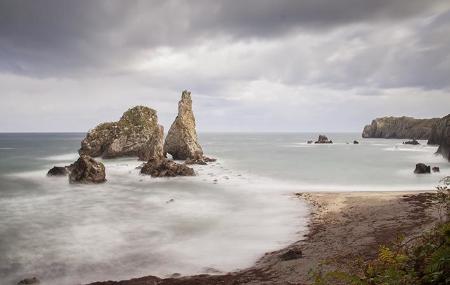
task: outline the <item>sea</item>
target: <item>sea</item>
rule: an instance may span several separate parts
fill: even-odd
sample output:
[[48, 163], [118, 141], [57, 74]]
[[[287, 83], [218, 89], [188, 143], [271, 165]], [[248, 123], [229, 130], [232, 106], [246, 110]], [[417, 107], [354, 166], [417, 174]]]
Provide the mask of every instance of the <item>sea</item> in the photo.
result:
[[[135, 158], [126, 158], [102, 160], [106, 167], [107, 182], [99, 185], [69, 185], [67, 177], [47, 177], [46, 173], [51, 167], [68, 165], [77, 159], [77, 151], [85, 133], [1, 133], [0, 138], [0, 284], [12, 285], [25, 278], [37, 276], [44, 285], [73, 285], [105, 280], [119, 280], [148, 275], [164, 277], [205, 273], [216, 274], [246, 268], [255, 263], [264, 253], [282, 248], [297, 240], [301, 240], [307, 232], [309, 206], [294, 194], [305, 191], [409, 191], [433, 190], [445, 176], [450, 175], [450, 163], [435, 154], [437, 147], [427, 145], [425, 140], [418, 146], [402, 144], [403, 140], [389, 139], [362, 139], [360, 133], [327, 133], [333, 144], [308, 144], [307, 140], [316, 140], [319, 133], [200, 133], [199, 138], [206, 155], [217, 158], [216, 163], [194, 166], [197, 177], [156, 178], [140, 175], [138, 167], [143, 163]], [[440, 167], [440, 172], [420, 175], [412, 173], [418, 162]]]

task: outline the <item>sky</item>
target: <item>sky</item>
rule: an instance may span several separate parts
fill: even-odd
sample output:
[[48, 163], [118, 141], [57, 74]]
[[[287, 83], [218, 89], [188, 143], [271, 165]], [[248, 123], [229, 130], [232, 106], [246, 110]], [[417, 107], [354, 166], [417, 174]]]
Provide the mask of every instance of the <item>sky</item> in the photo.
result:
[[238, 0], [161, 1], [111, 0], [0, 0], [0, 132], [85, 132], [102, 122], [118, 120], [124, 111], [136, 105], [145, 105], [157, 110], [160, 122], [167, 131], [177, 112], [177, 103], [184, 89], [191, 90], [198, 132], [222, 131], [244, 132], [253, 131], [332, 132], [359, 131], [374, 118], [384, 116], [442, 117], [450, 112], [450, 1], [418, 0]]

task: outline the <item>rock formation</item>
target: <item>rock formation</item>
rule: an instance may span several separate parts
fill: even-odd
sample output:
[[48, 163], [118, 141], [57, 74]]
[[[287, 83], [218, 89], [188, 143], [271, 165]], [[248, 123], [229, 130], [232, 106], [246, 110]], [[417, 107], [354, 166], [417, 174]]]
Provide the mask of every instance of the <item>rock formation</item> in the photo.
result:
[[47, 176], [65, 176], [69, 174], [69, 170], [68, 167], [65, 167], [55, 166], [49, 170], [47, 174]]
[[196, 155], [192, 158], [190, 158], [186, 159], [185, 164], [188, 165], [198, 164], [201, 165], [205, 165], [209, 162], [215, 162], [216, 160], [215, 158], [211, 158], [206, 156], [200, 155]]
[[372, 121], [371, 125], [365, 125], [362, 135], [363, 138], [386, 138], [409, 139], [428, 139], [430, 136], [432, 128], [436, 123], [439, 119], [435, 118], [431, 119], [417, 119], [410, 117], [406, 117], [388, 117], [378, 118]]
[[313, 143], [318, 144], [331, 144], [333, 143], [331, 139], [330, 141], [325, 135], [319, 135], [318, 140]]
[[202, 148], [198, 142], [196, 130], [195, 120], [192, 107], [191, 93], [185, 90], [183, 90], [181, 99], [178, 104], [178, 114], [175, 120], [169, 130], [164, 145], [164, 152], [172, 155], [173, 159], [179, 159], [183, 160], [197, 156], [203, 154]]
[[102, 183], [106, 181], [105, 168], [103, 163], [95, 161], [92, 157], [85, 155], [81, 155], [79, 159], [75, 162], [69, 166], [70, 170], [69, 177], [69, 183]]
[[431, 173], [431, 167], [427, 165], [426, 165], [423, 163], [417, 163], [414, 172], [416, 174], [426, 174]]
[[450, 114], [441, 119], [435, 124], [433, 128], [429, 139], [427, 144], [434, 145], [440, 145], [436, 153], [440, 154], [448, 160], [450, 161]]
[[154, 143], [162, 140], [162, 126], [158, 125], [158, 118], [155, 110], [144, 106], [136, 106], [126, 111], [122, 116], [118, 122], [107, 123], [103, 123], [97, 126], [93, 129], [89, 131], [86, 137], [81, 143], [81, 147], [79, 151], [80, 155], [88, 155], [94, 157], [112, 158], [123, 156], [137, 156], [142, 160], [147, 160], [156, 156], [163, 155], [162, 147]]
[[169, 160], [165, 158], [158, 159], [156, 158], [154, 159], [150, 159], [141, 169], [141, 174], [151, 175], [153, 177], [164, 177], [187, 176], [194, 176], [195, 174], [194, 170], [186, 165], [177, 163], [172, 160]]

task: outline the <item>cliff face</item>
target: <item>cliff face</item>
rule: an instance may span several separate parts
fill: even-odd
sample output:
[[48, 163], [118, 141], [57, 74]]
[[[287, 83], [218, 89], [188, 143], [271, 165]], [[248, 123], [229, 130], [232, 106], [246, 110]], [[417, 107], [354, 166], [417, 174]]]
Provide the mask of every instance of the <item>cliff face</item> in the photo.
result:
[[81, 142], [80, 155], [88, 155], [94, 157], [100, 156], [106, 158], [111, 158], [123, 156], [137, 156], [143, 160], [147, 160], [153, 157], [163, 157], [163, 151], [162, 145], [163, 135], [162, 126], [158, 125], [158, 118], [155, 110], [144, 106], [137, 106], [126, 111], [118, 122], [106, 123], [101, 124], [89, 131], [85, 139]]
[[436, 153], [440, 154], [450, 161], [450, 114], [441, 119], [436, 123], [432, 129], [430, 137], [427, 144], [436, 145], [440, 145]]
[[371, 125], [366, 125], [363, 131], [362, 136], [364, 138], [387, 138], [410, 139], [429, 139], [433, 126], [437, 123], [439, 119], [435, 118], [431, 119], [417, 119], [410, 117], [384, 117], [382, 118], [378, 118], [372, 121]]
[[192, 109], [191, 93], [186, 90], [182, 92], [182, 97], [178, 104], [178, 115], [170, 128], [165, 141], [164, 148], [164, 152], [171, 154], [174, 159], [179, 159], [183, 160], [196, 157], [203, 155], [203, 151], [198, 141], [194, 115]]

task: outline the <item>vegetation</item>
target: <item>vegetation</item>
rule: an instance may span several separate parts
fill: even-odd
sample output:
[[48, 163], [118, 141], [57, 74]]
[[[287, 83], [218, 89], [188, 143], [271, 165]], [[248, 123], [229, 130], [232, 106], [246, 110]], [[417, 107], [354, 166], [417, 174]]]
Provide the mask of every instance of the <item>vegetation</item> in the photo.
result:
[[450, 211], [450, 176], [441, 181], [441, 185], [437, 187], [437, 191], [433, 195], [433, 203], [437, 208], [439, 215], [439, 221], [436, 227], [420, 236], [409, 239], [401, 237], [390, 246], [384, 245], [380, 246], [378, 254], [375, 259], [367, 261], [357, 260], [344, 271], [337, 270], [329, 271], [325, 271], [323, 265], [311, 273], [314, 285], [439, 285], [450, 284], [450, 224], [449, 219]]

